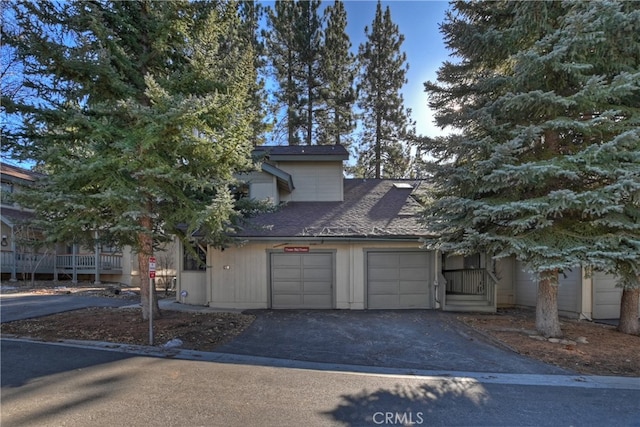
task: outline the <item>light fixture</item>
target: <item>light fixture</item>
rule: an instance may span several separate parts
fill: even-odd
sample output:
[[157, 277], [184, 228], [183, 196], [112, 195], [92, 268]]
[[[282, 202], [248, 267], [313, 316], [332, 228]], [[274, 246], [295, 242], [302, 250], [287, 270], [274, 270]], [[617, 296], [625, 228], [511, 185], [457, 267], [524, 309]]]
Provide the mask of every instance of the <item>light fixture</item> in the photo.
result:
[[2, 235], [1, 240], [1, 246], [8, 246], [8, 244], [7, 235]]

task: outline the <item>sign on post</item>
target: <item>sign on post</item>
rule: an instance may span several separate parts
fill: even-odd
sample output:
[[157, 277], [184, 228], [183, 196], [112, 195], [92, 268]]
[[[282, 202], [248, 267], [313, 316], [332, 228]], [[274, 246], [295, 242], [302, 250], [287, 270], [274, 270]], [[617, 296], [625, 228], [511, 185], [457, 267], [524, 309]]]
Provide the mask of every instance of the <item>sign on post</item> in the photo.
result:
[[150, 257], [149, 260], [149, 278], [154, 279], [156, 274], [156, 258], [154, 257]]

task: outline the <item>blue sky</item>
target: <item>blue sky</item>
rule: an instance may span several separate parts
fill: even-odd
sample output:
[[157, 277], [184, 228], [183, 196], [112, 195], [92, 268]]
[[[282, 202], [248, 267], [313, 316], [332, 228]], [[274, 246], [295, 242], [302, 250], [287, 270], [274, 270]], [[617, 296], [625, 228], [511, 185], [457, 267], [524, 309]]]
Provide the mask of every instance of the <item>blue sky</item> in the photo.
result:
[[[449, 53], [444, 44], [438, 25], [444, 21], [445, 11], [449, 8], [448, 1], [424, 1], [392, 0], [381, 2], [384, 11], [386, 5], [390, 7], [392, 20], [399, 28], [405, 39], [402, 47], [407, 56], [407, 62], [409, 63], [408, 82], [403, 89], [405, 106], [412, 109], [412, 117], [416, 122], [417, 130], [419, 134], [430, 136], [442, 135], [446, 133], [437, 128], [433, 123], [432, 112], [427, 108], [428, 99], [424, 89], [423, 83], [428, 80], [436, 80], [436, 73], [442, 62], [449, 58]], [[353, 46], [352, 48], [356, 53], [359, 44], [365, 41], [365, 25], [370, 27], [375, 15], [377, 1], [365, 0], [346, 0], [345, 5], [348, 23], [347, 29]], [[322, 3], [333, 4], [326, 0]]]

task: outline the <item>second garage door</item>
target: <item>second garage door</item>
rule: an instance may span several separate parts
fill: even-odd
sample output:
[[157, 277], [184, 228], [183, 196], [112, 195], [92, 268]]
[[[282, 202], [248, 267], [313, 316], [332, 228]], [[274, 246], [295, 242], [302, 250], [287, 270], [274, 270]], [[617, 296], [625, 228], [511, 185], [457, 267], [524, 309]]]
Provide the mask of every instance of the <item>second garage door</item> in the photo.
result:
[[304, 254], [278, 253], [271, 253], [271, 306], [275, 309], [333, 309], [333, 253], [308, 253]]
[[429, 267], [432, 254], [425, 251], [415, 252], [368, 252], [367, 257], [367, 308], [372, 309], [407, 309], [432, 308], [429, 280], [430, 274]]

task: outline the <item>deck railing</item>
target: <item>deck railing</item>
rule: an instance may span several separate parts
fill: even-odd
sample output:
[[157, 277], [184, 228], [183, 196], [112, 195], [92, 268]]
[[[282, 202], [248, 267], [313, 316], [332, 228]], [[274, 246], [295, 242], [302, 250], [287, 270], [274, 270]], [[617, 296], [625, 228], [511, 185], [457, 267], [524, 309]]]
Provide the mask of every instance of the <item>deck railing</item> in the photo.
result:
[[[1, 267], [3, 273], [8, 273], [12, 271], [15, 266], [16, 273], [55, 273], [56, 271], [60, 273], [72, 271], [75, 263], [75, 270], [81, 273], [94, 273], [96, 269], [96, 258], [95, 254], [76, 254], [78, 255], [66, 254], [57, 255], [50, 253], [28, 253], [4, 251], [1, 254]], [[112, 254], [100, 254], [99, 259], [99, 266], [100, 272], [107, 271], [122, 271], [122, 255]]]
[[443, 275], [446, 280], [446, 294], [453, 295], [474, 295], [483, 296], [490, 304], [494, 304], [497, 299], [497, 288], [498, 280], [493, 273], [485, 269], [458, 269], [456, 270], [443, 270]]

